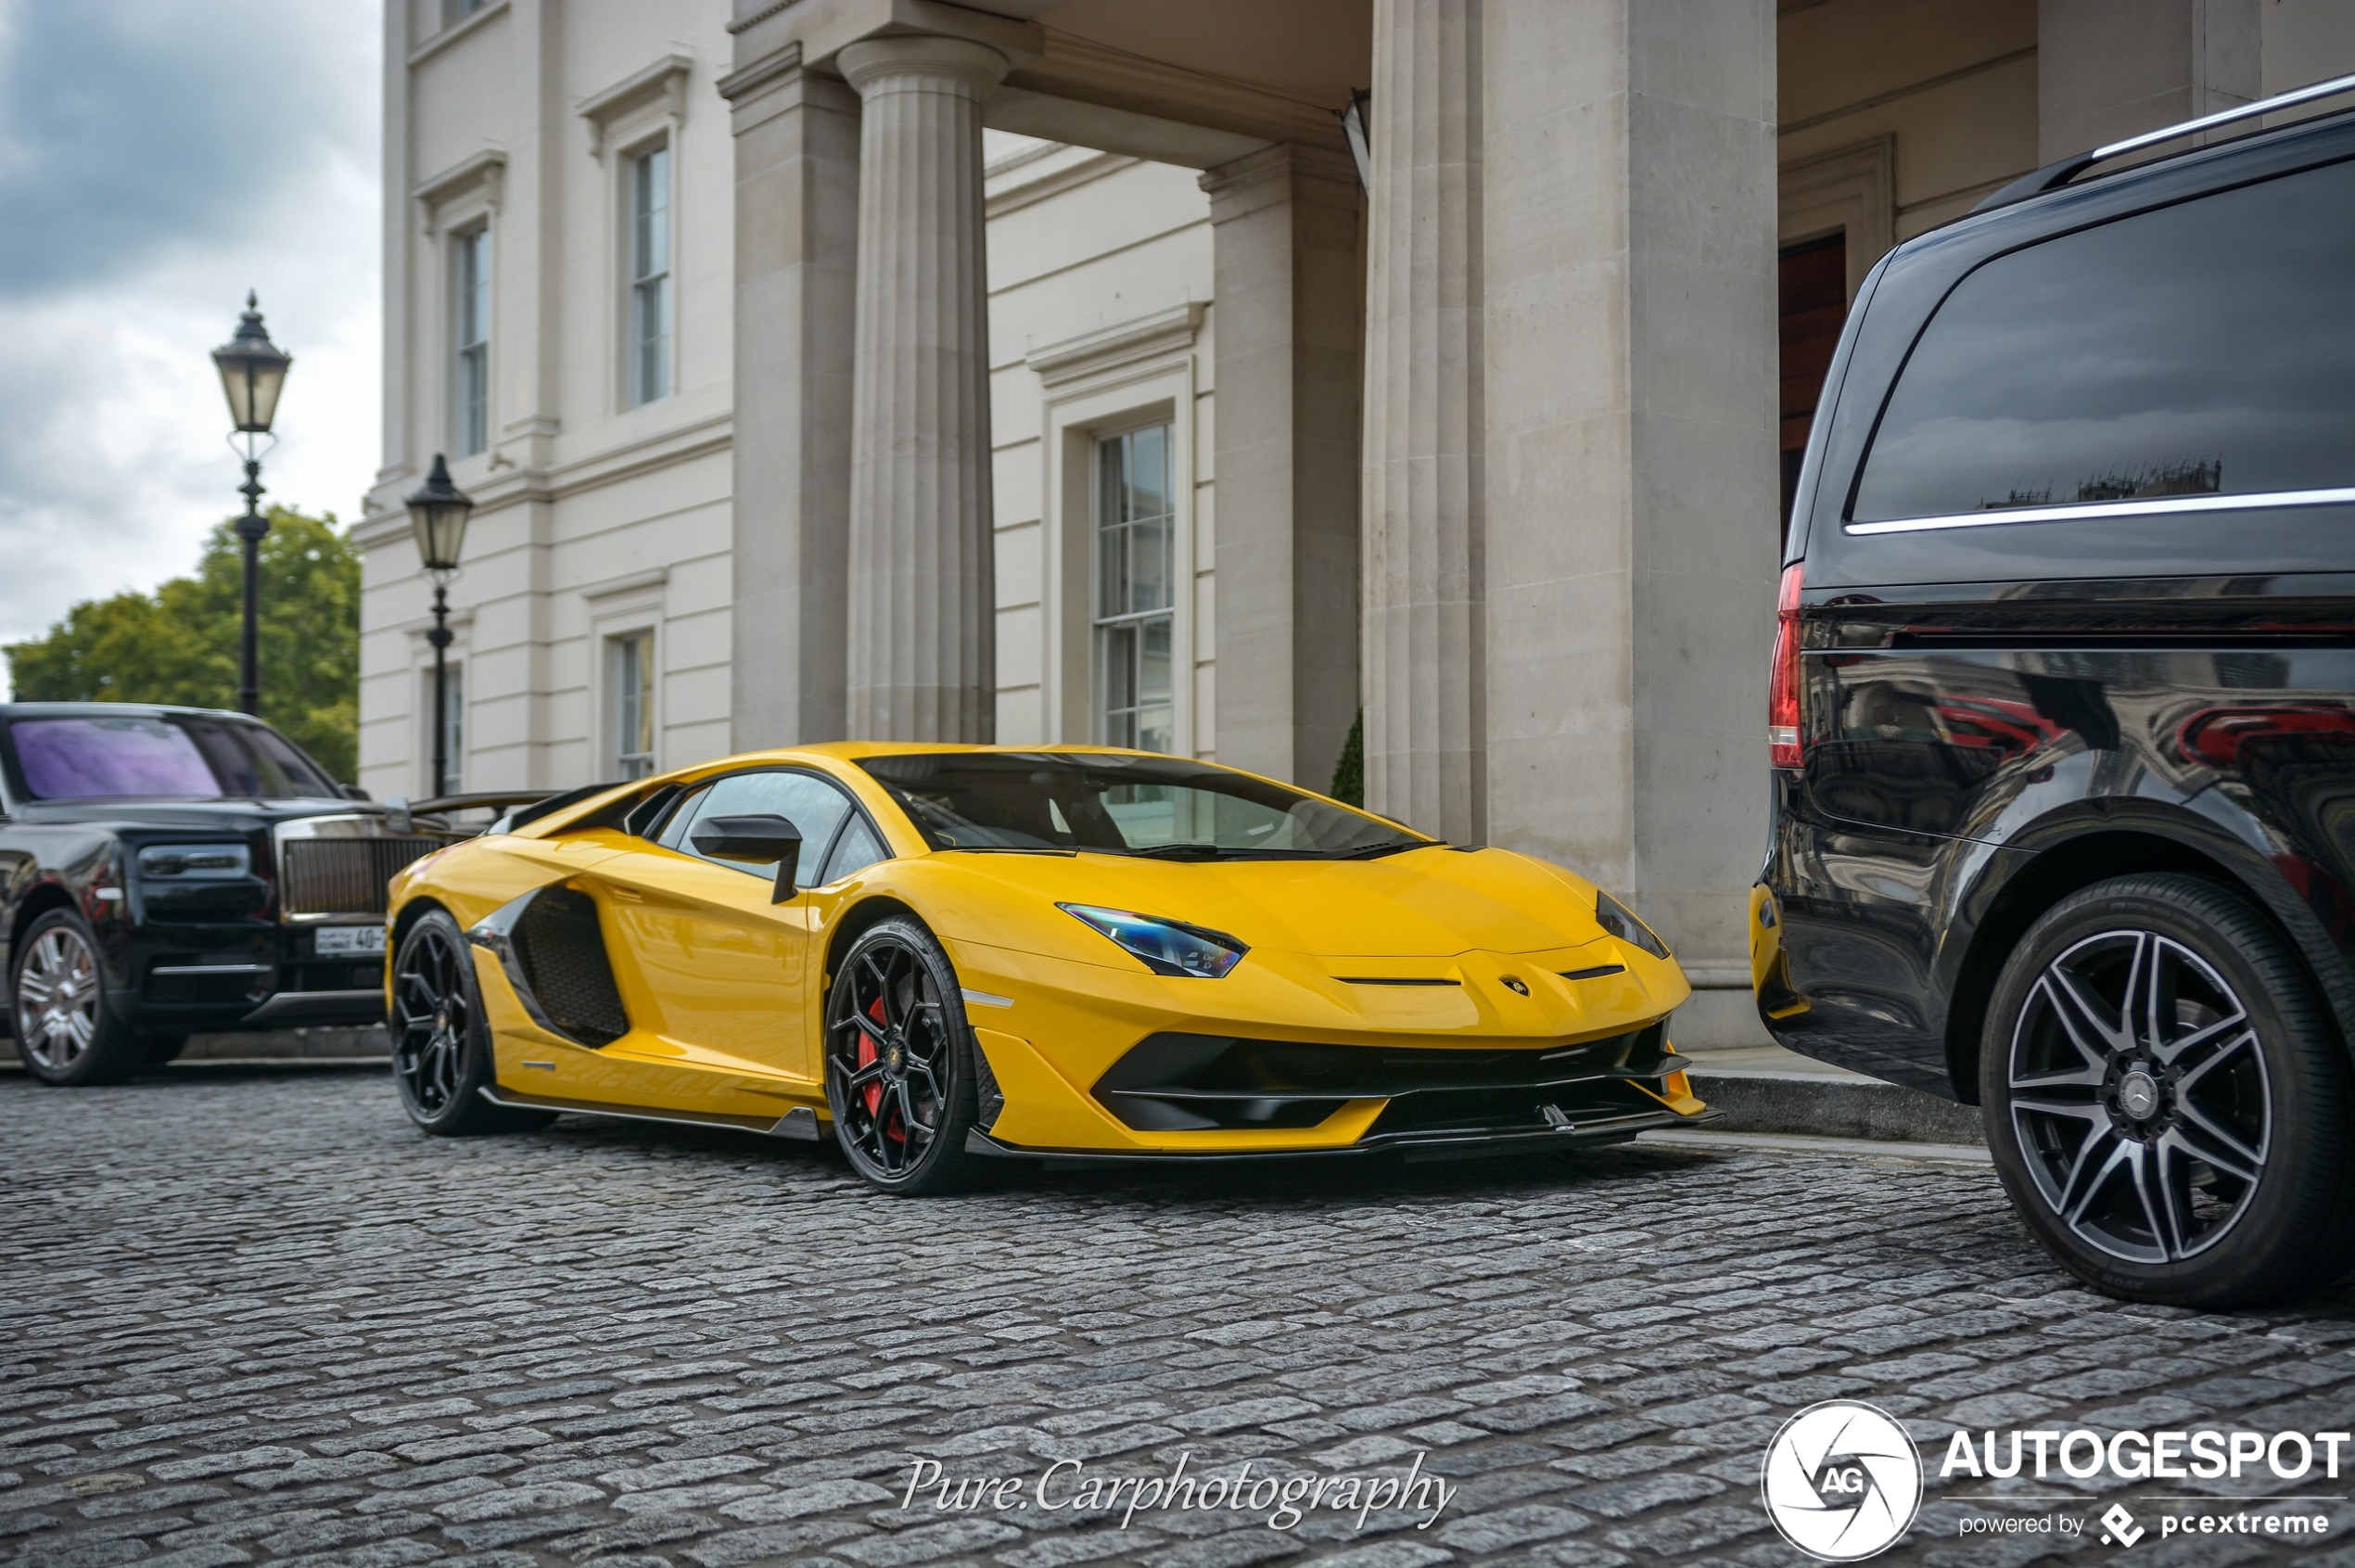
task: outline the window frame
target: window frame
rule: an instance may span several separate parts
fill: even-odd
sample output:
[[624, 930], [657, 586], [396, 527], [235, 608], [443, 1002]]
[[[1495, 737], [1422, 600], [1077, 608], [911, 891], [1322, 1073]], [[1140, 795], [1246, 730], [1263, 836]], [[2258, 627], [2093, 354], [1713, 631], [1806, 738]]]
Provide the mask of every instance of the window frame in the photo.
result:
[[[601, 631], [603, 762], [620, 782], [634, 782], [661, 771], [660, 665], [656, 626], [648, 623]], [[623, 670], [626, 647], [638, 646], [643, 664], [638, 695], [642, 732], [647, 743], [644, 751], [625, 749]], [[625, 771], [630, 759], [643, 759], [643, 770], [634, 772]]]
[[[667, 128], [623, 149], [616, 163], [618, 185], [617, 270], [621, 285], [619, 292], [620, 396], [625, 412], [666, 401], [677, 394], [679, 237], [677, 138]], [[638, 188], [641, 169], [656, 154], [663, 158], [663, 195], [659, 221], [664, 262], [657, 273], [640, 274]], [[642, 293], [650, 283], [660, 286], [662, 320], [657, 360], [661, 387], [650, 392], [644, 383], [640, 322]]]
[[[1180, 694], [1179, 618], [1188, 564], [1181, 552], [1183, 525], [1177, 477], [1178, 440], [1175, 411], [1125, 423], [1107, 425], [1089, 430], [1087, 577], [1089, 737], [1092, 743], [1146, 750], [1138, 716], [1144, 710], [1141, 679], [1132, 682], [1127, 716], [1128, 738], [1113, 735], [1111, 645], [1115, 632], [1132, 629], [1139, 636], [1130, 657], [1141, 667], [1144, 629], [1156, 620], [1167, 625], [1169, 682], [1167, 696], [1169, 755], [1180, 755]], [[1106, 535], [1114, 529], [1133, 531], [1139, 521], [1157, 520], [1163, 525], [1165, 602], [1159, 608], [1104, 613]], [[1107, 450], [1150, 429], [1162, 432], [1164, 511], [1154, 519], [1128, 518], [1107, 524], [1104, 511], [1108, 499]]]
[[[490, 450], [495, 381], [491, 363], [495, 310], [495, 241], [489, 215], [450, 232], [448, 338], [449, 421], [448, 440], [453, 455], [463, 458], [479, 455]], [[477, 336], [467, 337], [469, 305], [477, 301], [481, 307]], [[479, 400], [469, 399], [473, 380], [479, 380]], [[476, 266], [475, 282], [469, 287], [468, 267]]]

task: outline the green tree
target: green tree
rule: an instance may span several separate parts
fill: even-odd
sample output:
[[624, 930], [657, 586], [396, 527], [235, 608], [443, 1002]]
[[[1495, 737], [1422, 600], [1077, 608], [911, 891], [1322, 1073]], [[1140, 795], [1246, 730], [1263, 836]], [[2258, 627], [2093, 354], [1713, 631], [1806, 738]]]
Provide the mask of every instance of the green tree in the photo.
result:
[[1336, 767], [1330, 794], [1333, 798], [1353, 806], [1364, 807], [1363, 750], [1363, 712], [1361, 708], [1354, 720]]
[[[193, 576], [168, 580], [152, 593], [129, 592], [76, 605], [43, 636], [6, 646], [13, 688], [19, 700], [155, 702], [229, 709], [236, 705], [242, 597], [242, 546], [231, 521], [211, 530]], [[342, 780], [355, 771], [360, 558], [328, 515], [318, 518], [274, 506], [271, 530], [261, 544], [259, 658], [263, 716]]]

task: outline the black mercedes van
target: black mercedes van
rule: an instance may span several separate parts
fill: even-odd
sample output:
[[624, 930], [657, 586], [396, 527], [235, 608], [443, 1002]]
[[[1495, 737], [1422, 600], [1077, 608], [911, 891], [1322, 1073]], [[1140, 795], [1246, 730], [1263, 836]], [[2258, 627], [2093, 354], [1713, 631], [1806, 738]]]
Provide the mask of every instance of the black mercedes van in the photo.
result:
[[2329, 1282], [2355, 1257], [2355, 112], [2335, 114], [2120, 168], [2116, 160], [2205, 128], [2355, 87], [2354, 78], [2056, 164], [1886, 256], [1859, 293], [1831, 365], [1795, 491], [1770, 686], [1773, 835], [1751, 909], [1753, 977], [1761, 1016], [1782, 1044], [1817, 1058], [1981, 1107], [1987, 1140], [2014, 1205], [2058, 1261], [2097, 1289], [2127, 1297], [2211, 1307], [2275, 1298]]

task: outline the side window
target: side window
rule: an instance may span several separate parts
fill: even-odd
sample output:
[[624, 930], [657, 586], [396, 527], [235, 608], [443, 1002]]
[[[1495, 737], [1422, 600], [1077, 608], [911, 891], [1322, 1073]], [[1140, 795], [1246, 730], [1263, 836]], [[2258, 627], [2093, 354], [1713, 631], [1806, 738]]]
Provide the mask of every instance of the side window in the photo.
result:
[[707, 785], [691, 791], [669, 808], [654, 840], [662, 847], [684, 852], [693, 852], [686, 848], [686, 833], [696, 813], [703, 797], [709, 791]]
[[861, 818], [854, 813], [829, 858], [821, 875], [812, 880], [819, 885], [832, 884], [888, 858], [888, 854], [872, 827]]
[[[851, 812], [851, 803], [842, 789], [813, 774], [790, 771], [754, 771], [721, 777], [683, 805], [665, 826], [659, 841], [688, 855], [696, 853], [693, 842], [694, 824], [708, 817], [771, 813], [786, 817], [801, 832], [804, 845], [797, 872], [799, 879], [808, 883], [810, 869], [821, 862], [840, 825]], [[737, 866], [755, 874], [769, 875], [765, 870]]]
[[1956, 286], [1922, 333], [1886, 406], [1855, 495], [1854, 522], [2206, 494], [2255, 495], [2355, 485], [2355, 162], [2341, 162], [2182, 202], [2031, 245], [1986, 262]]

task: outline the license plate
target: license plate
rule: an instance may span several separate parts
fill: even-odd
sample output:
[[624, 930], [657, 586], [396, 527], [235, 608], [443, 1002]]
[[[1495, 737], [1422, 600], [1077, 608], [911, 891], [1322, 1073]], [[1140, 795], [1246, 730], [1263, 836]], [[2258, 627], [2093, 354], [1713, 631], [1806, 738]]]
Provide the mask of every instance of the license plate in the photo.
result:
[[381, 925], [366, 926], [330, 926], [319, 928], [315, 934], [315, 952], [320, 956], [379, 956], [385, 951], [386, 931]]

